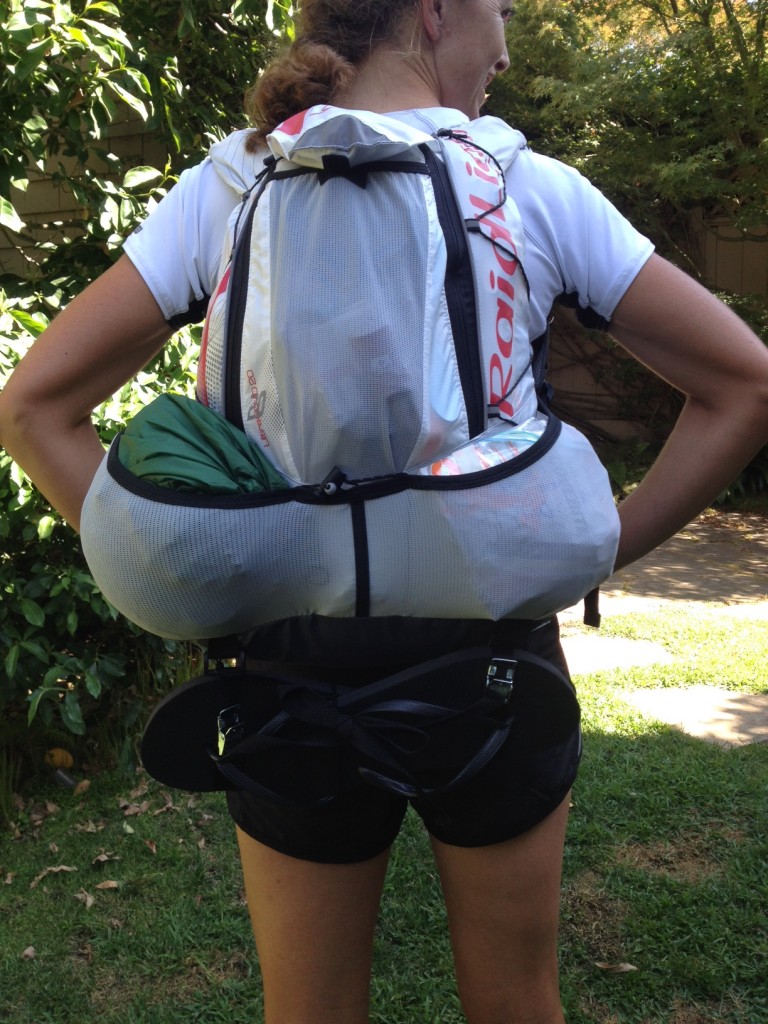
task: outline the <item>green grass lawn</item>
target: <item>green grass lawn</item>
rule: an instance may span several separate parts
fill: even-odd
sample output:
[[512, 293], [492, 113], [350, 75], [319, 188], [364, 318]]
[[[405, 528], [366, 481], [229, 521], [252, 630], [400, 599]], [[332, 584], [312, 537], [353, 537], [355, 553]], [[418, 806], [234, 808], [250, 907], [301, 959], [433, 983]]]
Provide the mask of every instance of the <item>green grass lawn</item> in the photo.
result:
[[[678, 659], [674, 664], [577, 678], [585, 719], [586, 754], [575, 791], [566, 856], [561, 951], [563, 998], [569, 1024], [764, 1024], [768, 1019], [768, 744], [723, 750], [641, 716], [619, 696], [633, 687], [684, 686], [702, 682], [746, 692], [768, 692], [768, 629], [765, 624], [710, 613], [668, 612], [606, 618], [604, 632], [663, 643]], [[21, 1024], [171, 1024], [192, 1022], [254, 1024], [262, 1019], [258, 973], [230, 821], [220, 795], [194, 796], [166, 790], [144, 777], [101, 772], [81, 794], [49, 784], [15, 801], [13, 833], [0, 835], [0, 1020]], [[377, 939], [372, 1018], [376, 1024], [458, 1024], [464, 1020], [454, 990], [444, 916], [429, 847], [415, 819], [409, 818], [394, 850]]]

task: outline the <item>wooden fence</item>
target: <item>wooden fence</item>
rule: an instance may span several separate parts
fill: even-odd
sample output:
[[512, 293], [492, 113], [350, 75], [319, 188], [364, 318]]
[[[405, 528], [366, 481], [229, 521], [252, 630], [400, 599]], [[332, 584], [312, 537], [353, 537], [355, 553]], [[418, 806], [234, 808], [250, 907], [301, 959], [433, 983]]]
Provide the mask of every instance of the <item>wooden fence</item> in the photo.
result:
[[[78, 174], [78, 165], [73, 158], [57, 156], [44, 173], [32, 168], [29, 173], [29, 183], [26, 191], [13, 190], [12, 201], [33, 240], [26, 251], [43, 242], [55, 242], [71, 234], [71, 224], [84, 215], [70, 189], [59, 184], [54, 179], [59, 163], [72, 175]], [[145, 128], [144, 123], [129, 108], [125, 108], [125, 115], [110, 126], [107, 134], [110, 149], [123, 163], [126, 168], [141, 165], [164, 167], [166, 162], [166, 150]], [[0, 273], [25, 274], [26, 262], [10, 238], [0, 231]], [[90, 167], [94, 172], [109, 177], [110, 168], [105, 165]]]
[[719, 290], [742, 295], [756, 295], [768, 300], [768, 226], [744, 231], [737, 229], [725, 218], [704, 218], [699, 210], [692, 217], [691, 221], [699, 255], [699, 265], [705, 283]]

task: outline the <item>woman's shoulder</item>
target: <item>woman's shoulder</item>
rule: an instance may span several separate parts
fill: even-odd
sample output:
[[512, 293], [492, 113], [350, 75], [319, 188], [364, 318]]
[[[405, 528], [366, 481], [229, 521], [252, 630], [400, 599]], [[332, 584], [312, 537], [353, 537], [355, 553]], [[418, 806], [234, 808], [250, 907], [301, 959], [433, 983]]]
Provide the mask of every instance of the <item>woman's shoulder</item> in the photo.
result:
[[582, 237], [587, 233], [598, 235], [606, 231], [612, 234], [635, 233], [631, 226], [604, 193], [576, 168], [557, 159], [537, 152], [529, 146], [522, 150], [506, 175], [508, 191], [517, 204], [527, 231], [538, 236], [540, 241], [553, 238]]
[[515, 177], [528, 183], [535, 183], [537, 192], [545, 192], [555, 200], [570, 201], [574, 194], [597, 191], [591, 183], [578, 169], [555, 158], [536, 151], [528, 142], [521, 150], [514, 165], [510, 170]]
[[224, 138], [214, 143], [210, 148], [205, 162], [225, 185], [241, 195], [252, 186], [254, 179], [263, 168], [264, 159], [268, 151], [264, 147], [250, 148], [247, 143], [253, 131], [248, 128], [234, 131]]

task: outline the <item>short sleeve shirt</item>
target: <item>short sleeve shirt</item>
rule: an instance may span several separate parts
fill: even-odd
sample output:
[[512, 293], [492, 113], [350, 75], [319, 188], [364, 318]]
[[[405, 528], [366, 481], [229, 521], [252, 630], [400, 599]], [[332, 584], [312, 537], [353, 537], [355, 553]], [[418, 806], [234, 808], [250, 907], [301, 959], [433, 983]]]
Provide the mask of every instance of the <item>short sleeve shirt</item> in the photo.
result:
[[[571, 167], [525, 148], [505, 171], [507, 190], [519, 207], [526, 239], [525, 268], [531, 291], [531, 341], [543, 335], [554, 303], [563, 296], [583, 311], [594, 326], [607, 326], [620, 300], [654, 248], [589, 181]], [[123, 246], [155, 298], [167, 321], [175, 326], [201, 320], [220, 273], [221, 254], [228, 220], [263, 166], [266, 150], [246, 150], [247, 131], [236, 132], [213, 146], [205, 161], [183, 173], [175, 186]], [[431, 133], [440, 128], [468, 125], [463, 114], [445, 107], [403, 111], [392, 115]]]

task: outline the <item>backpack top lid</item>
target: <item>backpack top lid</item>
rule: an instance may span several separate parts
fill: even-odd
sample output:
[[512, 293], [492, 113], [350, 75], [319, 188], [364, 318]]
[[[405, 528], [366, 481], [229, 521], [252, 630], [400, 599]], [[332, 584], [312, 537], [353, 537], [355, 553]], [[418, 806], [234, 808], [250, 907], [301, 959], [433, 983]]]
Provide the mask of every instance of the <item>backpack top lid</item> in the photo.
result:
[[[434, 135], [424, 131], [394, 114], [378, 114], [370, 111], [339, 108], [328, 104], [314, 106], [291, 117], [277, 126], [267, 138], [268, 146], [274, 155], [306, 167], [323, 168], [325, 155], [344, 154], [352, 167], [375, 160], [394, 158], [423, 162], [421, 147], [426, 146], [437, 152], [442, 150], [436, 132], [450, 129], [459, 133], [465, 132], [491, 152], [502, 167], [507, 169], [527, 143], [523, 134], [495, 116], [484, 116], [472, 121], [462, 117], [444, 116], [433, 118], [440, 125]], [[459, 115], [458, 111], [437, 109], [436, 114]], [[334, 122], [330, 133], [327, 126], [330, 121]]]
[[326, 105], [317, 105], [295, 115], [278, 125], [266, 140], [274, 155], [305, 167], [322, 168], [328, 155], [345, 157], [350, 166], [394, 158], [422, 163], [424, 159], [420, 147], [425, 145], [438, 150], [439, 145], [434, 137], [395, 118], [366, 111], [347, 110]]
[[[338, 124], [339, 146], [335, 141], [330, 151], [336, 154], [349, 146], [348, 159], [352, 165], [390, 157], [421, 162], [423, 157], [419, 147], [426, 145], [437, 152], [440, 146], [434, 135], [414, 126], [410, 120], [411, 112], [384, 114], [339, 108], [328, 105], [317, 105], [295, 115], [278, 125], [268, 137], [268, 145], [273, 155], [319, 168], [324, 166], [322, 148], [313, 136], [304, 133], [333, 118]], [[498, 118], [486, 115], [470, 122], [460, 111], [449, 108], [429, 108], [423, 112], [427, 123], [434, 126], [435, 133], [448, 129], [468, 133], [478, 142], [493, 153], [505, 171], [527, 145], [524, 135]], [[243, 129], [213, 144], [209, 149], [208, 158], [219, 177], [230, 187], [242, 195], [253, 186], [255, 176], [263, 166], [263, 149], [250, 153], [242, 145], [251, 133], [251, 129]]]

